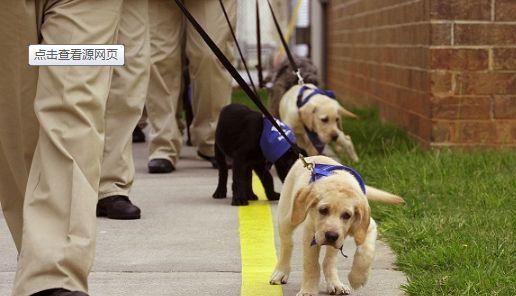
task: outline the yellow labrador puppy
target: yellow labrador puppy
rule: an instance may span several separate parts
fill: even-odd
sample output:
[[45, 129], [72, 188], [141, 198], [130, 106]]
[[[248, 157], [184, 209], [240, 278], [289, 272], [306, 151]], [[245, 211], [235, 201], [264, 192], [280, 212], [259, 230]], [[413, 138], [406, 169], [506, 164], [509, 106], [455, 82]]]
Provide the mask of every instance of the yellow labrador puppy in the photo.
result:
[[283, 284], [287, 283], [290, 271], [290, 263], [293, 245], [292, 234], [295, 228], [305, 220], [303, 240], [304, 271], [301, 289], [297, 296], [310, 296], [318, 294], [320, 278], [319, 253], [321, 246], [326, 245], [326, 252], [322, 267], [329, 294], [346, 295], [350, 293], [350, 288], [343, 284], [338, 277], [336, 264], [338, 251], [342, 248], [344, 240], [348, 235], [352, 236], [357, 246], [348, 280], [353, 288], [357, 289], [366, 283], [374, 256], [377, 231], [375, 222], [370, 216], [370, 210], [368, 199], [394, 204], [399, 204], [404, 202], [402, 198], [364, 184], [359, 174], [349, 168], [343, 169], [341, 165], [332, 159], [324, 156], [306, 157], [307, 161], [317, 164], [316, 172], [324, 172], [313, 179], [314, 175], [304, 167], [301, 161], [296, 162], [287, 176], [282, 190], [278, 207], [278, 216], [280, 243], [280, 249], [279, 260], [270, 280], [270, 284]]
[[338, 102], [331, 91], [324, 91], [311, 84], [293, 86], [282, 97], [279, 108], [280, 119], [292, 129], [296, 136], [299, 146], [307, 151], [310, 156], [321, 154], [325, 145], [333, 141], [338, 152], [344, 150], [351, 160], [355, 162], [359, 160], [354, 148], [351, 138], [343, 133], [341, 129], [341, 117], [357, 118], [357, 116], [344, 108]]

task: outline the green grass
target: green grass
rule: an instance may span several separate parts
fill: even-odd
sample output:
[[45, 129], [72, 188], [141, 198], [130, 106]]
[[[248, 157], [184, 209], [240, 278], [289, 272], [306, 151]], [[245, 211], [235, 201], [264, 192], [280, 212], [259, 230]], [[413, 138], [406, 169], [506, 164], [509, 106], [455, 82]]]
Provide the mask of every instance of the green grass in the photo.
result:
[[397, 254], [397, 266], [409, 276], [409, 283], [402, 288], [410, 295], [516, 295], [516, 250], [515, 246], [516, 212], [516, 151], [478, 151], [474, 152], [444, 151], [423, 151], [401, 130], [392, 125], [380, 122], [377, 112], [370, 110], [354, 110], [361, 118], [357, 121], [344, 122], [345, 131], [352, 137], [361, 162], [355, 166], [363, 175], [366, 183], [402, 195], [407, 202], [405, 206], [397, 207], [376, 204], [372, 204], [372, 212], [380, 227], [381, 235]]
[[[516, 151], [486, 151], [466, 152], [441, 150], [437, 151], [423, 150], [401, 130], [392, 125], [380, 122], [376, 110], [352, 110], [360, 116], [360, 120], [345, 120], [344, 129], [352, 138], [361, 161], [354, 166], [359, 170], [368, 184], [399, 194], [405, 198], [406, 205], [399, 207], [372, 203], [372, 212], [380, 227], [380, 235], [393, 249], [397, 256], [397, 265], [409, 277], [409, 283], [402, 288], [410, 295], [516, 295], [516, 245], [515, 241], [516, 219]], [[248, 103], [248, 99], [240, 92], [235, 92], [234, 101]]]
[[[232, 102], [241, 104], [245, 105], [254, 110], [258, 110], [258, 109], [242, 90], [238, 90], [233, 92]], [[267, 108], [267, 92], [264, 90], [258, 90], [258, 93], [262, 101]]]

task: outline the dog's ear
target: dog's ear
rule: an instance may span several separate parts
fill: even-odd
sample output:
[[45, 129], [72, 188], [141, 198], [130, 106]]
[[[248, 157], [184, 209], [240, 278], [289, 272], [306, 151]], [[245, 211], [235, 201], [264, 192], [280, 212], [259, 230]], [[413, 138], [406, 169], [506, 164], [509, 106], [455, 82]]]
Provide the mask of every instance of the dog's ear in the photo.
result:
[[339, 115], [345, 117], [349, 118], [358, 119], [358, 116], [344, 108], [345, 107], [340, 106], [339, 109]]
[[296, 195], [294, 200], [291, 218], [291, 223], [294, 225], [298, 225], [303, 222], [306, 218], [309, 209], [314, 206], [317, 202], [317, 198], [315, 196], [312, 191], [312, 185], [302, 188]]
[[356, 245], [362, 245], [364, 242], [366, 237], [370, 222], [370, 208], [366, 200], [361, 202], [355, 208], [355, 215], [353, 223], [351, 227], [351, 231], [355, 241]]
[[309, 129], [313, 131], [314, 131], [315, 111], [316, 113], [317, 108], [315, 104], [310, 102], [309, 102], [303, 106], [299, 109], [299, 115], [302, 123]]

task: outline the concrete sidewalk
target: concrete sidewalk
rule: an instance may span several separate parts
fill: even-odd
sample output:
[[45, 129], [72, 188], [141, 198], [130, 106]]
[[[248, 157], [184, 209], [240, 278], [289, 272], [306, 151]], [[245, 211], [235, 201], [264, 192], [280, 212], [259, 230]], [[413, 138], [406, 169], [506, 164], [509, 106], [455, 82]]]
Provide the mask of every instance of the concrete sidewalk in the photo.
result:
[[[241, 279], [241, 269], [238, 208], [230, 206], [230, 199], [218, 200], [210, 198], [217, 184], [217, 171], [211, 168], [207, 162], [198, 160], [193, 149], [185, 147], [176, 172], [165, 175], [150, 175], [146, 173], [147, 153], [145, 144], [136, 144], [135, 149], [137, 177], [131, 196], [132, 201], [142, 208], [142, 219], [134, 221], [120, 221], [99, 219], [98, 232], [97, 257], [90, 279], [90, 295], [94, 296], [201, 295], [240, 295]], [[369, 282], [363, 289], [352, 292], [352, 295], [402, 295], [399, 286], [405, 282], [405, 275], [394, 269], [392, 252], [382, 243], [378, 242], [376, 258]], [[4, 220], [0, 213], [0, 295], [10, 295], [16, 260], [16, 252]], [[283, 296], [294, 296], [299, 289], [302, 269], [301, 248], [297, 246], [294, 252], [292, 272], [288, 285], [283, 286]], [[351, 257], [340, 262], [341, 278], [345, 283], [354, 250], [353, 243], [349, 240], [344, 252]], [[301, 231], [297, 231], [296, 241], [300, 241]], [[276, 203], [271, 207], [274, 215]]]

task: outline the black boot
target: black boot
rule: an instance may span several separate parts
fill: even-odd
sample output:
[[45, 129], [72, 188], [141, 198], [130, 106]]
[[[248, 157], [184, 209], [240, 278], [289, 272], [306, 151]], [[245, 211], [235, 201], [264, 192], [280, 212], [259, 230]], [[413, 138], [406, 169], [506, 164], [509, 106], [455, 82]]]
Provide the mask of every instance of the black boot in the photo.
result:
[[135, 143], [142, 143], [146, 141], [146, 137], [144, 133], [140, 127], [138, 126], [137, 125], [133, 131], [132, 136], [132, 142]]
[[58, 288], [60, 289], [53, 289], [45, 290], [31, 295], [34, 296], [89, 296], [86, 293], [77, 291], [71, 291], [64, 289]]
[[110, 219], [127, 220], [140, 219], [141, 213], [140, 209], [137, 206], [133, 205], [127, 196], [117, 195], [113, 196], [110, 196], [99, 200], [97, 206], [97, 217], [106, 217]]
[[148, 169], [149, 173], [153, 174], [170, 173], [176, 170], [175, 169], [175, 168], [171, 161], [167, 159], [157, 158], [158, 159], [153, 159], [148, 162]]

